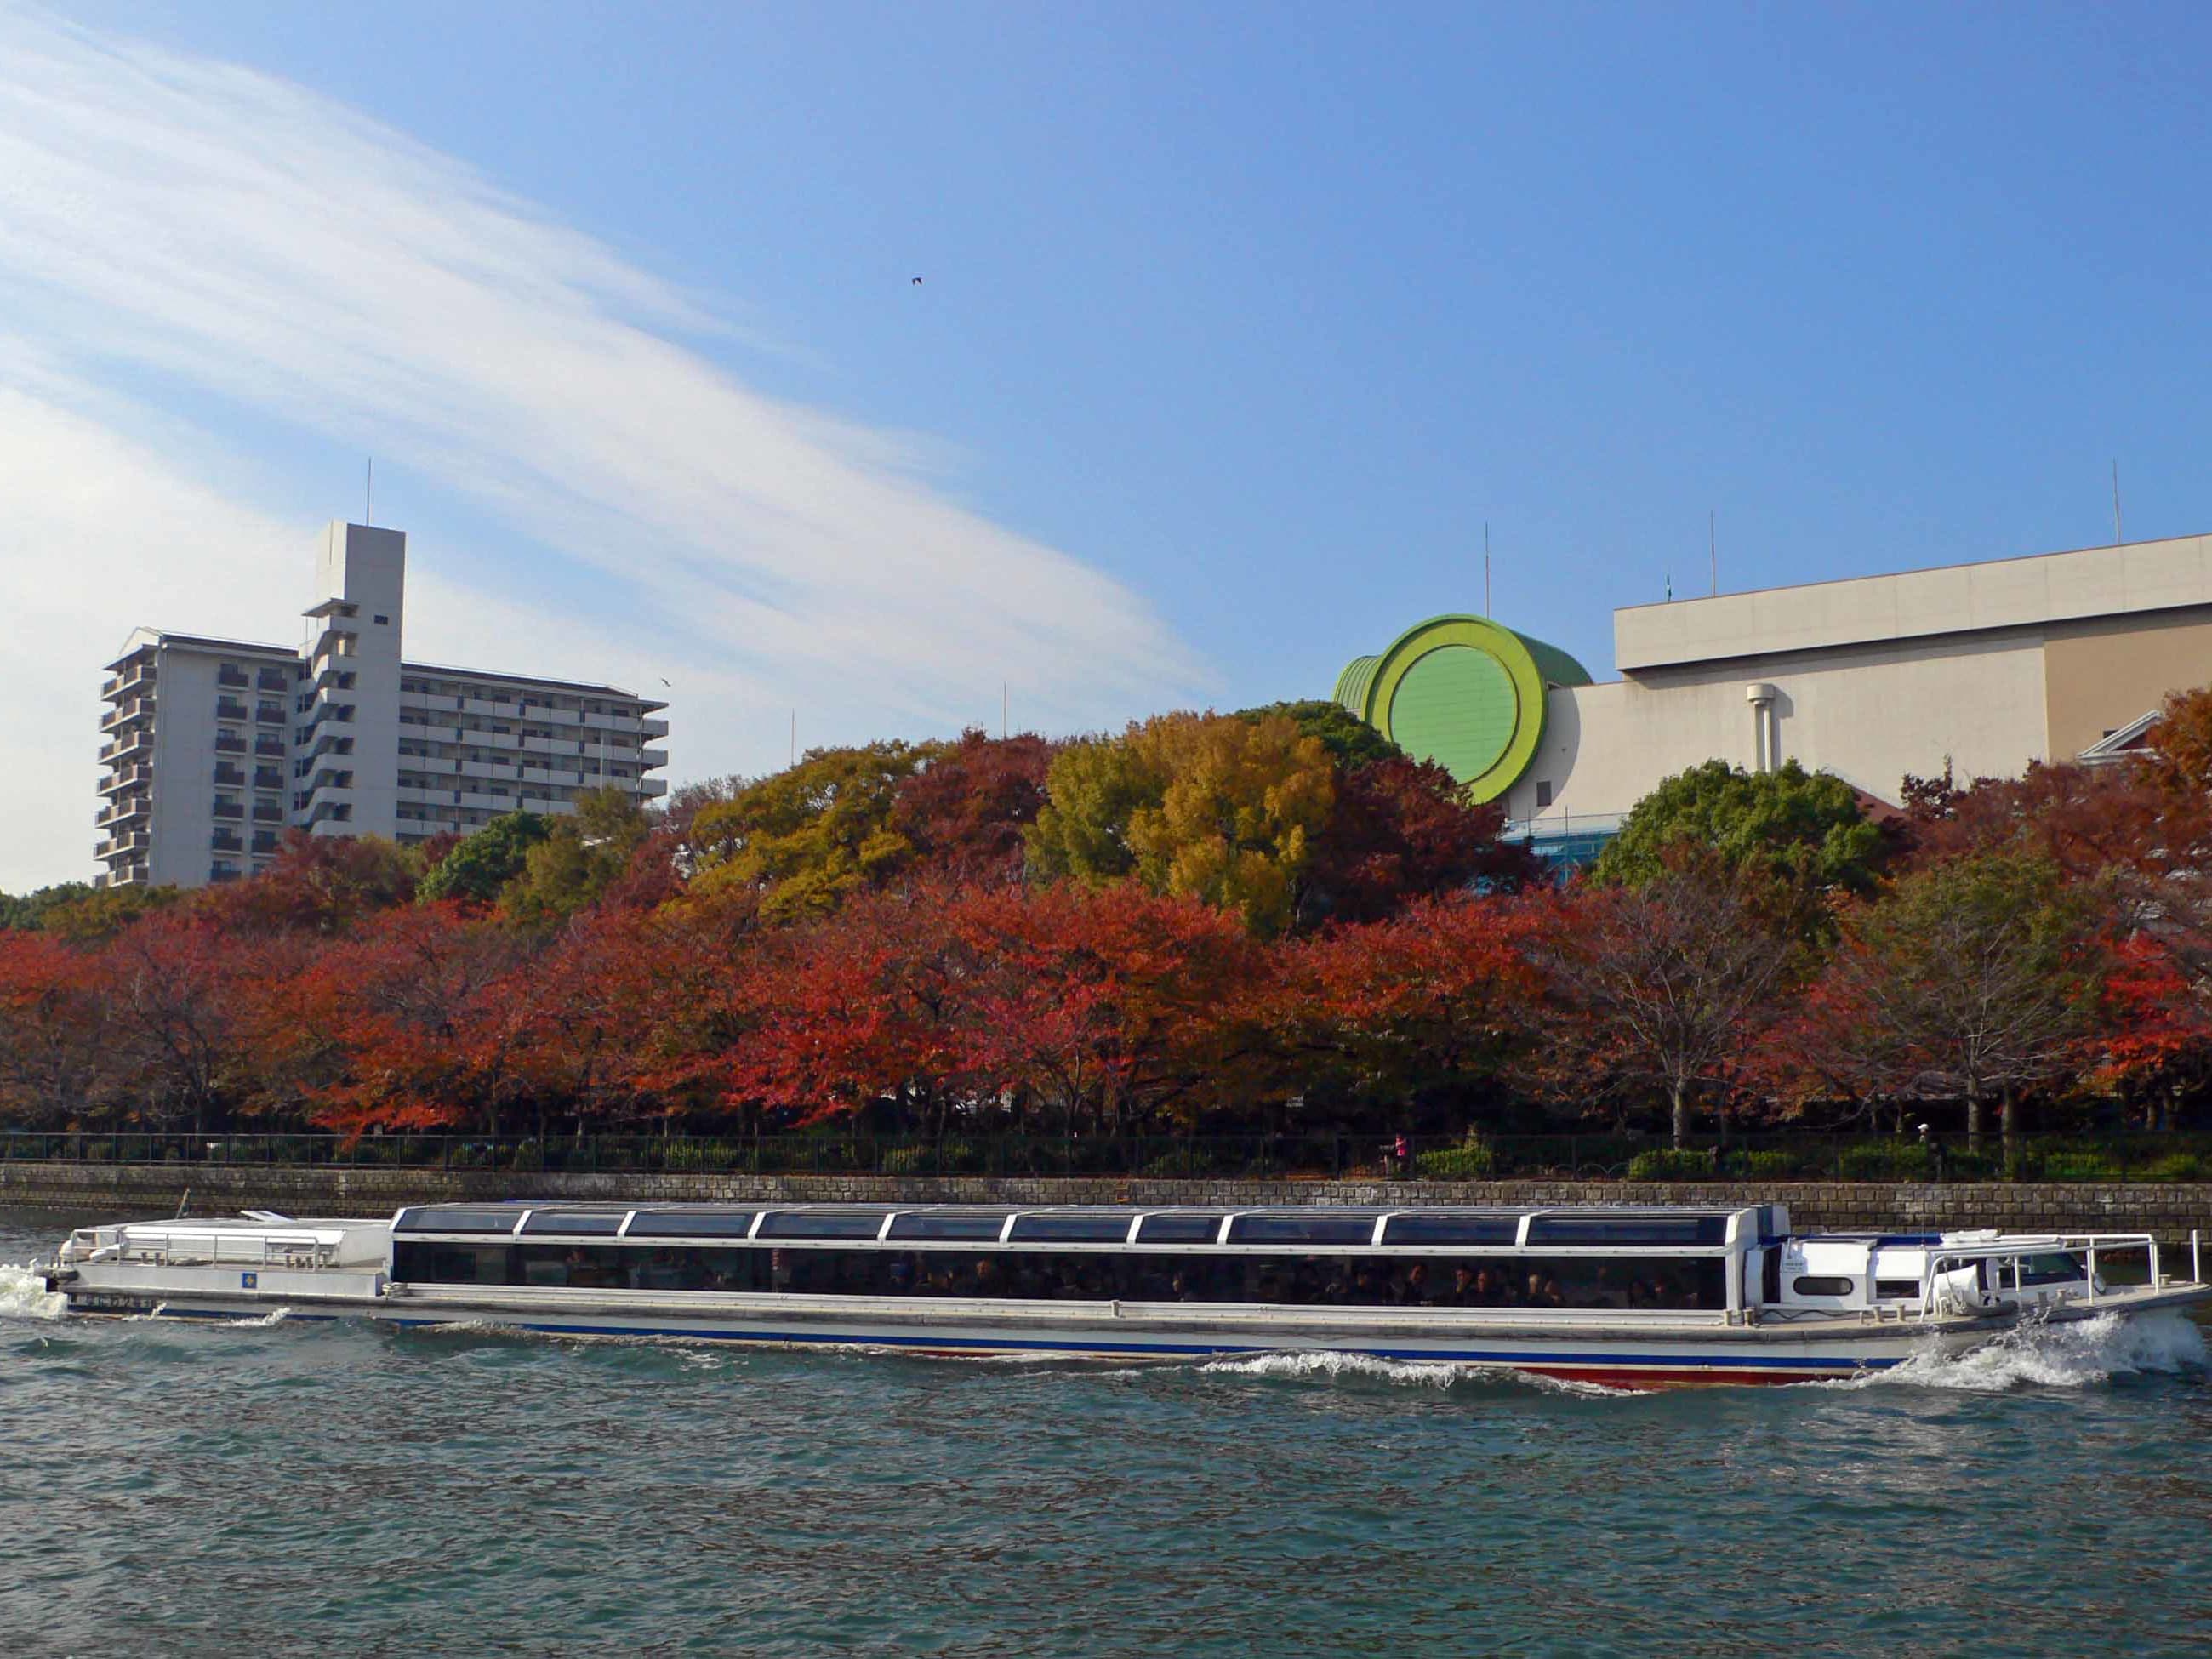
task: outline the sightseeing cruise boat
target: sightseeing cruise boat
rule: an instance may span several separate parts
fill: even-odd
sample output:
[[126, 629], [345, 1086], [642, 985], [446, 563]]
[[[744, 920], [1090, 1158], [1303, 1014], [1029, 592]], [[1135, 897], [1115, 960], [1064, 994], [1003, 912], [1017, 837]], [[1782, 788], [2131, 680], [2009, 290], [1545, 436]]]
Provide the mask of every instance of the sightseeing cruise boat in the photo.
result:
[[1149, 1358], [1307, 1351], [1504, 1368], [1628, 1388], [1842, 1377], [1981, 1345], [2022, 1326], [2177, 1309], [2210, 1299], [2192, 1236], [2189, 1278], [2172, 1277], [2149, 1234], [1793, 1235], [1785, 1207], [1042, 1206], [520, 1202], [409, 1206], [386, 1219], [297, 1220], [258, 1211], [235, 1219], [120, 1223], [76, 1231], [43, 1272], [75, 1312], [187, 1317], [368, 1317], [406, 1327], [474, 1322], [559, 1334], [888, 1348], [940, 1354]]

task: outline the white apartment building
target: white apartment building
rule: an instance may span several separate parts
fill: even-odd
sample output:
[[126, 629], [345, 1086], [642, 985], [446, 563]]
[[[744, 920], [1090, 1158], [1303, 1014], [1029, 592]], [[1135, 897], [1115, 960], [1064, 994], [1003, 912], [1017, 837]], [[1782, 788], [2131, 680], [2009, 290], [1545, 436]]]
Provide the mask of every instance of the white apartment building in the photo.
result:
[[402, 653], [406, 536], [400, 531], [333, 522], [323, 535], [306, 640], [296, 648], [139, 629], [110, 666], [103, 697], [98, 886], [144, 884], [191, 887], [240, 878], [264, 867], [290, 826], [316, 836], [378, 835], [411, 843], [445, 831], [465, 833], [515, 809], [551, 816], [573, 811], [579, 793], [612, 784], [641, 802], [664, 794], [665, 720], [654, 717], [667, 705], [616, 687], [407, 662]]

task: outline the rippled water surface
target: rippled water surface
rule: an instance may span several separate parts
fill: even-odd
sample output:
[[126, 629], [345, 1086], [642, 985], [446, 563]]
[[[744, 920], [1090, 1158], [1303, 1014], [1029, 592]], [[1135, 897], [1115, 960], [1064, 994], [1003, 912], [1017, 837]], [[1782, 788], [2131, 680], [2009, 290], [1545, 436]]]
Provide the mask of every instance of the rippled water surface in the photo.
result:
[[[2212, 1396], [2200, 1327], [2179, 1320], [2039, 1343], [1859, 1383], [1624, 1396], [1411, 1366], [1279, 1358], [1127, 1368], [766, 1352], [271, 1322], [223, 1326], [58, 1319], [20, 1270], [0, 1270], [0, 1649], [10, 1655], [655, 1653], [1260, 1654], [2205, 1652], [2212, 1637]], [[0, 1217], [0, 1262], [50, 1249], [66, 1220]]]

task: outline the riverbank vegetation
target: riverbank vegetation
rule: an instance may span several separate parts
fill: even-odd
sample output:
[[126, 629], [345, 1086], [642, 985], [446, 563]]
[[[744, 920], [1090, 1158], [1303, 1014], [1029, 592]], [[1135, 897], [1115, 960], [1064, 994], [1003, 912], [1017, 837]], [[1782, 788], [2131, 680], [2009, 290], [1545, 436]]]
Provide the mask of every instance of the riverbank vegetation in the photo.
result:
[[933, 1145], [1006, 1137], [1410, 1136], [1475, 1173], [1512, 1136], [1639, 1133], [1676, 1140], [1802, 1127], [2006, 1146], [2024, 1133], [2203, 1127], [2212, 1059], [2212, 693], [2175, 699], [2139, 762], [2038, 768], [2021, 781], [1905, 780], [1898, 812], [1793, 766], [1758, 776], [1713, 762], [1656, 790], [1591, 871], [1562, 881], [1505, 836], [1503, 819], [1328, 703], [1154, 718], [1116, 736], [1059, 743], [1027, 736], [818, 750], [774, 776], [692, 787], [650, 814], [610, 792], [556, 821], [520, 815], [424, 847], [295, 836], [264, 874], [193, 893], [59, 888], [0, 902], [0, 1127], [92, 1133], [559, 1135], [855, 1133]]

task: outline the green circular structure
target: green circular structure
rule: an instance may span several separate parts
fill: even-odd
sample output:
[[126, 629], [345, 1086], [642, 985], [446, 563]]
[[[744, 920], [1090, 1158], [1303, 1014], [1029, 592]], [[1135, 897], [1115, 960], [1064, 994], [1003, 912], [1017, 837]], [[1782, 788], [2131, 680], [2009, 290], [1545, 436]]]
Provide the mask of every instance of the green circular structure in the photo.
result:
[[1502, 795], [1534, 761], [1543, 736], [1547, 684], [1589, 684], [1590, 677], [1570, 655], [1482, 617], [1448, 614], [1409, 629], [1382, 654], [1356, 659], [1339, 678], [1335, 699], [1413, 756], [1444, 766], [1477, 802]]

